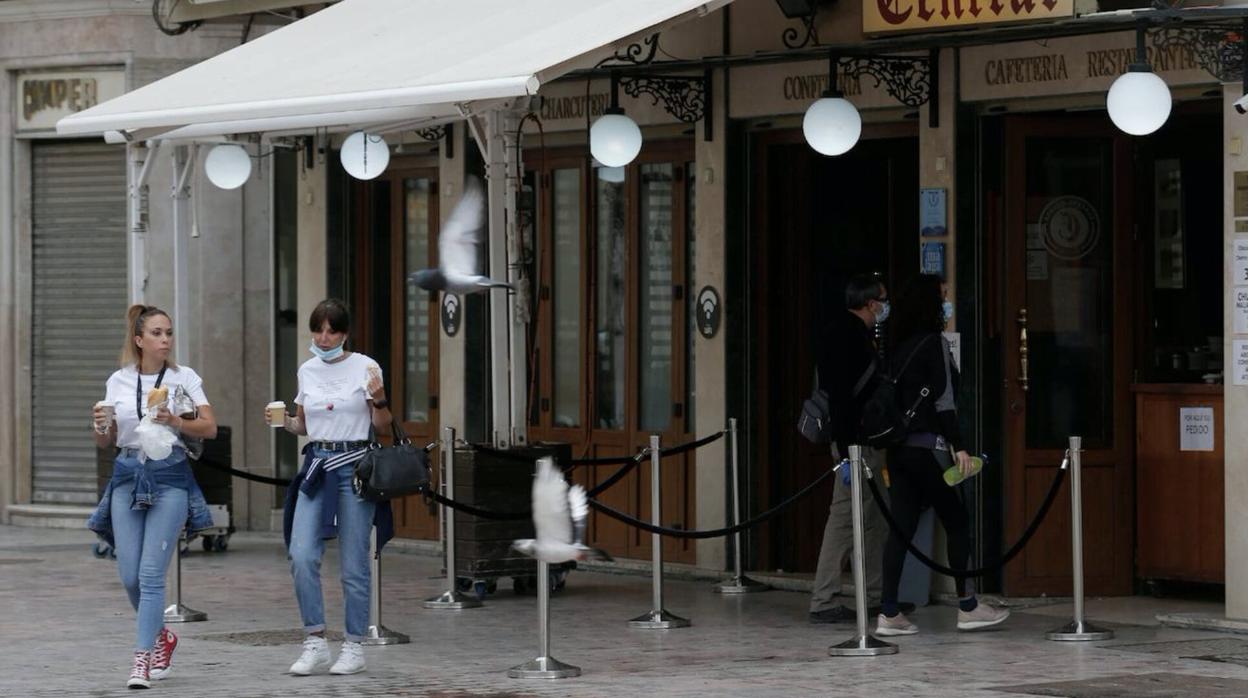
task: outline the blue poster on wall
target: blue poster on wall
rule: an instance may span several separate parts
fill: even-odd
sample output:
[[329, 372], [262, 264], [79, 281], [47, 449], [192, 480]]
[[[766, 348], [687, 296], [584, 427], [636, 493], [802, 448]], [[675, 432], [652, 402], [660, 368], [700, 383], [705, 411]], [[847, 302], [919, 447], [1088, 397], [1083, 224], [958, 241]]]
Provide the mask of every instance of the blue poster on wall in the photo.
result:
[[942, 188], [923, 188], [920, 193], [920, 224], [922, 236], [943, 236], [947, 234], [946, 202], [946, 190]]
[[945, 277], [945, 243], [941, 242], [923, 242], [921, 245], [921, 271], [925, 274], [933, 274]]

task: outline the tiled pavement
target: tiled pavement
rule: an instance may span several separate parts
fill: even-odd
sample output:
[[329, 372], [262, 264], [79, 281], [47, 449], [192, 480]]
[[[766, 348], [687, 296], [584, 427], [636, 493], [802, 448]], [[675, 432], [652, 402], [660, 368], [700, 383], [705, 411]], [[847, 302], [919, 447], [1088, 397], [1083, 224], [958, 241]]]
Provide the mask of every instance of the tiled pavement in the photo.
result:
[[[426, 611], [419, 602], [441, 590], [440, 560], [416, 554], [390, 554], [385, 557], [385, 625], [412, 635], [412, 644], [367, 649], [369, 672], [357, 676], [296, 678], [283, 673], [299, 652], [298, 644], [271, 644], [273, 634], [297, 629], [298, 618], [280, 539], [266, 534], [238, 534], [226, 553], [191, 553], [184, 561], [184, 604], [209, 613], [209, 622], [172, 626], [181, 637], [173, 677], [156, 685], [151, 695], [198, 696], [611, 696], [965, 696], [1007, 698], [1012, 695], [1093, 696], [1248, 695], [1248, 658], [1237, 641], [1210, 644], [1217, 633], [1163, 628], [1150, 621], [1152, 610], [1168, 610], [1164, 602], [1119, 599], [1089, 602], [1089, 616], [1111, 622], [1119, 637], [1109, 643], [1067, 644], [1044, 641], [1044, 632], [1060, 624], [1070, 607], [1050, 606], [1017, 612], [1001, 630], [963, 635], [953, 630], [953, 609], [929, 606], [913, 616], [924, 632], [899, 641], [901, 653], [891, 657], [852, 659], [827, 657], [825, 648], [850, 636], [849, 627], [807, 624], [805, 594], [779, 591], [734, 598], [712, 594], [705, 582], [669, 581], [667, 608], [693, 620], [693, 628], [668, 631], [631, 630], [626, 621], [650, 608], [647, 578], [574, 571], [565, 590], [552, 599], [552, 655], [585, 670], [581, 678], [549, 682], [508, 679], [506, 669], [536, 655], [536, 599], [512, 594], [508, 583], [481, 608], [458, 612]], [[87, 532], [0, 527], [0, 696], [62, 697], [124, 695], [134, 620], [110, 561], [93, 558]], [[341, 599], [336, 577], [336, 554], [332, 545], [324, 567], [330, 627], [341, 630]], [[1141, 644], [1175, 642], [1152, 651]]]

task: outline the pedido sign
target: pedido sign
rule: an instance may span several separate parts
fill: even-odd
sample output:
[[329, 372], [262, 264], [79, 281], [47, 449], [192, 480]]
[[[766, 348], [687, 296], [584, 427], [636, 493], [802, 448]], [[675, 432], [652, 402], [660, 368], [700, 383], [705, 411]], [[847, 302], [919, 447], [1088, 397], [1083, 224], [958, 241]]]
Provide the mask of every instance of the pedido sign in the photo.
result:
[[1000, 23], [1058, 19], [1074, 16], [1074, 0], [863, 0], [863, 32], [868, 33], [881, 33], [928, 30]]

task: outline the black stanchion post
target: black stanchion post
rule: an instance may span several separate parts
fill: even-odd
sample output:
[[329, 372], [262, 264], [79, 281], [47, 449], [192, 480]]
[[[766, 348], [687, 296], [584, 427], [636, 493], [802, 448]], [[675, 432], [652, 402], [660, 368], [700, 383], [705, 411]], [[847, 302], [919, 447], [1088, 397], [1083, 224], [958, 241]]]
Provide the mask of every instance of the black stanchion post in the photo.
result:
[[184, 538], [180, 537], [175, 545], [174, 559], [169, 569], [167, 587], [173, 590], [173, 603], [165, 608], [164, 617], [164, 622], [190, 622], [207, 621], [207, 613], [188, 608], [181, 603], [181, 576], [182, 544]]
[[[667, 611], [663, 605], [662, 537], [657, 533], [652, 533], [652, 578], [653, 606], [651, 611], [629, 621], [629, 627], [644, 629], [669, 629], [689, 627], [692, 623], [687, 619], [675, 615]], [[655, 526], [661, 526], [661, 516], [660, 465], [661, 457], [660, 436], [650, 435], [651, 479], [651, 523]]]
[[[733, 534], [734, 562], [734, 576], [715, 586], [713, 590], [718, 593], [727, 594], [741, 594], [770, 590], [770, 586], [752, 579], [744, 574], [742, 557], [741, 530]], [[732, 526], [739, 526], [741, 519], [741, 509], [739, 487], [739, 460], [737, 418], [729, 418], [728, 423], [728, 445], [731, 468], [730, 469], [732, 500]]]
[[370, 553], [371, 563], [370, 586], [371, 590], [369, 611], [370, 623], [367, 631], [367, 635], [362, 644], [367, 645], [377, 645], [406, 644], [410, 642], [409, 636], [386, 628], [382, 623], [381, 596], [381, 565], [376, 526], [372, 528], [370, 539]]
[[[447, 590], [438, 596], [426, 600], [423, 604], [426, 609], [445, 610], [458, 610], [483, 606], [481, 601], [461, 594], [457, 589], [456, 577], [455, 530], [455, 511], [444, 504], [441, 508], [444, 524], [443, 528]], [[443, 430], [444, 440], [441, 450], [443, 468], [442, 487], [444, 496], [448, 499], [454, 499], [454, 466], [455, 428], [447, 427]]]
[[852, 560], [856, 603], [857, 627], [855, 636], [849, 640], [829, 648], [828, 652], [830, 656], [874, 656], [898, 653], [897, 645], [882, 641], [869, 634], [867, 628], [867, 613], [864, 566], [864, 539], [862, 509], [862, 478], [866, 469], [862, 466], [862, 446], [850, 445], [849, 450], [851, 473], [851, 507], [853, 538], [853, 556]]
[[1102, 629], [1084, 620], [1084, 590], [1082, 522], [1081, 459], [1082, 450], [1081, 437], [1073, 436], [1069, 440], [1069, 459], [1072, 506], [1072, 572], [1074, 603], [1074, 618], [1071, 623], [1046, 635], [1048, 640], [1073, 642], [1108, 640], [1114, 637], [1113, 631]]

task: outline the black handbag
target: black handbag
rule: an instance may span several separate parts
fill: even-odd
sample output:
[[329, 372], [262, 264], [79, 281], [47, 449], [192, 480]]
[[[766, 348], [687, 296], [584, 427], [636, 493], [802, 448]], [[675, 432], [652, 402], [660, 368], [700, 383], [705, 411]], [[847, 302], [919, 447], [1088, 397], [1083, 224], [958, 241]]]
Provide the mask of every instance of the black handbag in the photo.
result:
[[428, 455], [424, 448], [414, 446], [407, 437], [398, 421], [392, 417], [393, 446], [383, 446], [374, 440], [363, 457], [356, 463], [353, 484], [354, 492], [366, 501], [383, 502], [396, 498], [424, 492], [429, 487], [431, 472]]

